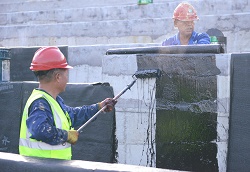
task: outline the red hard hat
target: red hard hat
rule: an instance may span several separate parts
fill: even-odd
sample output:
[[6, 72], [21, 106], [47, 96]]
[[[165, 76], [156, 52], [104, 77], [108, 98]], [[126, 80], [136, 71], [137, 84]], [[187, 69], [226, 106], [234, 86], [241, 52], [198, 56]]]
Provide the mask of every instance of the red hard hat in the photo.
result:
[[190, 4], [186, 2], [183, 2], [179, 4], [174, 11], [173, 18], [174, 19], [176, 19], [182, 21], [192, 21], [197, 20], [199, 19], [197, 15], [197, 13], [193, 6]]
[[67, 69], [72, 68], [74, 67], [69, 66], [64, 55], [63, 54], [58, 47], [42, 47], [35, 52], [30, 68], [33, 71], [39, 71], [48, 70], [56, 68], [63, 68]]

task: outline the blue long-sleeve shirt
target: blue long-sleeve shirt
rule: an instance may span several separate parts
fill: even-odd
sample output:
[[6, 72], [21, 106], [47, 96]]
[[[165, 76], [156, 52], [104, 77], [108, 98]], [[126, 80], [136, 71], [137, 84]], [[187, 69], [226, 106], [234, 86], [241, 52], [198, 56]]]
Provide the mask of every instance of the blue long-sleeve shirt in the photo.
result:
[[[199, 44], [210, 44], [210, 38], [208, 34], [206, 33], [198, 33], [194, 31], [193, 32], [189, 40], [189, 41], [188, 45]], [[163, 40], [162, 46], [175, 45], [181, 45], [179, 34], [179, 31], [177, 34], [169, 38], [164, 41]]]
[[[31, 134], [31, 138], [40, 141], [42, 141], [51, 145], [56, 145], [64, 143], [67, 141], [68, 134], [67, 131], [57, 128], [56, 127], [54, 121], [52, 112], [49, 104], [46, 99], [42, 98], [39, 98], [33, 102], [29, 108], [29, 116], [26, 122], [27, 127], [29, 131]], [[74, 128], [82, 125], [83, 124], [95, 114], [98, 110], [98, 106], [97, 104], [89, 105], [84, 105], [81, 107], [72, 107], [65, 105], [63, 99], [59, 96], [57, 96], [56, 100], [59, 104], [65, 113], [67, 111], [70, 117], [71, 123]]]

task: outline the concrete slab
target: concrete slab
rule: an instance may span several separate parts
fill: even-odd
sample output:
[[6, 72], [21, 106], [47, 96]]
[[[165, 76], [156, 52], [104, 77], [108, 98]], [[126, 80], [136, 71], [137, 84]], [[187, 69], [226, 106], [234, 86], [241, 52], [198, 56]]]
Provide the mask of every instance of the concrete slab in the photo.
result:
[[177, 170], [171, 170], [149, 167], [145, 167], [132, 165], [116, 164], [105, 163], [86, 161], [74, 160], [68, 161], [64, 160], [46, 159], [42, 159], [29, 157], [25, 157], [20, 155], [8, 153], [1, 153], [0, 151], [0, 162], [1, 170], [2, 172], [17, 171], [33, 172], [34, 170], [37, 172], [49, 172], [53, 171], [68, 172], [68, 171], [75, 172], [115, 172], [143, 172], [181, 172]]

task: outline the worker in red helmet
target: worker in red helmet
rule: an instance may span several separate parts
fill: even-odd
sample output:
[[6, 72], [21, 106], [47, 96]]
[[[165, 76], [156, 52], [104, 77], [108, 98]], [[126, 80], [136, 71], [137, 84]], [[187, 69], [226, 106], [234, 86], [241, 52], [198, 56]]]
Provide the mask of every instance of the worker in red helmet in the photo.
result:
[[183, 2], [178, 5], [174, 11], [173, 15], [174, 25], [178, 30], [179, 32], [175, 35], [165, 40], [162, 44], [163, 46], [172, 45], [184, 45], [203, 44], [210, 44], [210, 38], [208, 34], [206, 33], [198, 33], [194, 31], [195, 22], [199, 19], [196, 11], [192, 5], [186, 2]]
[[38, 88], [34, 89], [25, 105], [22, 117], [20, 133], [19, 148], [20, 155], [47, 158], [64, 159], [71, 160], [71, 145], [77, 142], [79, 133], [74, 128], [85, 123], [101, 109], [106, 105], [105, 112], [113, 111], [112, 110], [116, 102], [111, 98], [107, 98], [101, 102], [90, 105], [84, 105], [80, 107], [72, 107], [65, 105], [63, 100], [58, 94], [64, 91], [68, 80], [68, 70], [72, 68], [67, 62], [65, 57], [58, 47], [44, 47], [37, 50], [34, 55], [30, 68], [38, 78], [39, 84]]

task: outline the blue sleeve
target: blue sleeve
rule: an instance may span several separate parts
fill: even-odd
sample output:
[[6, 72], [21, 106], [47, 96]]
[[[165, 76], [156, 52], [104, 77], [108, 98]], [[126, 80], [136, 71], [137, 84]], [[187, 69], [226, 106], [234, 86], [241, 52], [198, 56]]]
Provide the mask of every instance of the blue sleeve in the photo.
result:
[[176, 45], [180, 45], [180, 42], [178, 38], [178, 34], [175, 35], [169, 38], [164, 41], [163, 40], [162, 46]]
[[175, 36], [171, 37], [167, 39], [164, 41], [163, 40], [162, 46], [176, 45], [178, 45], [179, 44], [177, 40], [176, 41]]
[[90, 105], [84, 105], [80, 107], [72, 107], [65, 105], [64, 104], [65, 109], [68, 113], [71, 119], [72, 125], [72, 127], [76, 128], [82, 125], [86, 122], [93, 116], [98, 112], [98, 106], [97, 104], [94, 104]]
[[29, 131], [31, 134], [31, 138], [40, 141], [42, 141], [48, 144], [52, 145], [56, 145], [61, 144], [66, 142], [68, 136], [67, 131], [60, 129], [55, 127], [53, 116], [51, 111], [50, 106], [47, 101], [43, 98], [42, 98], [35, 100], [31, 105], [29, 109], [29, 116], [26, 122], [27, 127]]
[[210, 38], [208, 34], [206, 33], [199, 33], [198, 36], [197, 40], [197, 44], [210, 44]]
[[171, 45], [170, 41], [171, 40], [167, 39], [166, 40], [162, 42], [162, 46], [166, 46]]

